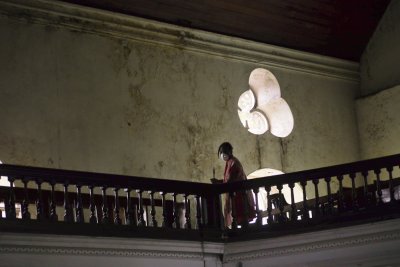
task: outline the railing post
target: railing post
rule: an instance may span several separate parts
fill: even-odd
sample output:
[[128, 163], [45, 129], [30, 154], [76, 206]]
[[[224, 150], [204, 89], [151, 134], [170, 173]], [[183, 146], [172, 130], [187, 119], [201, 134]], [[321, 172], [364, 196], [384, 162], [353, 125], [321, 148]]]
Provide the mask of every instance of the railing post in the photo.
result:
[[350, 173], [349, 175], [351, 179], [352, 187], [352, 205], [353, 211], [357, 211], [359, 207], [358, 205], [357, 194], [355, 186], [355, 177], [356, 177], [355, 173]]
[[98, 222], [98, 220], [96, 212], [96, 207], [94, 199], [94, 186], [92, 185], [89, 186], [90, 198], [90, 205], [89, 207], [90, 211], [90, 215], [89, 222], [92, 224], [97, 224]]
[[236, 205], [235, 204], [235, 196], [236, 196], [235, 192], [230, 191], [229, 193], [230, 203], [230, 207], [232, 219], [232, 223], [231, 226], [233, 230], [237, 229], [238, 224], [237, 223]]
[[318, 188], [319, 180], [320, 179], [313, 179], [312, 181], [314, 185], [315, 195], [315, 202], [314, 206], [315, 204], [314, 211], [315, 209], [315, 214], [317, 217], [320, 216], [320, 209], [319, 192]]
[[120, 208], [119, 199], [119, 195], [118, 193], [120, 189], [117, 187], [118, 188], [114, 188], [114, 194], [115, 198], [114, 203], [114, 224], [119, 225], [121, 225], [122, 222], [119, 214]]
[[104, 224], [108, 224], [110, 223], [109, 214], [108, 215], [109, 211], [107, 197], [107, 196], [106, 192], [107, 188], [106, 186], [103, 186], [102, 189], [103, 202], [102, 211], [102, 223]]
[[[7, 219], [16, 219], [15, 197], [14, 186], [14, 181], [15, 181], [14, 177], [8, 177], [8, 180], [10, 184], [9, 191], [9, 199], [7, 204], [6, 202], [6, 215]], [[7, 208], [8, 205], [8, 210]]]
[[29, 198], [28, 193], [27, 184], [29, 180], [27, 178], [23, 178], [22, 180], [24, 185], [24, 198], [23, 202], [21, 206], [22, 219], [24, 220], [28, 220], [31, 219], [31, 215], [28, 209], [29, 202]]
[[295, 185], [292, 181], [288, 186], [289, 186], [291, 193], [291, 213], [290, 217], [291, 221], [297, 221], [297, 210], [294, 197], [294, 189]]
[[302, 185], [303, 201], [303, 210], [302, 214], [303, 218], [301, 219], [309, 219], [309, 215], [307, 202], [306, 195], [306, 188], [307, 182], [306, 180], [302, 180], [300, 183], [301, 187]]
[[374, 172], [376, 175], [377, 180], [376, 181], [376, 188], [377, 192], [376, 190], [377, 196], [377, 204], [379, 205], [383, 204], [382, 197], [381, 183], [380, 178], [380, 171], [381, 173], [380, 169], [375, 169]]
[[132, 201], [130, 193], [131, 192], [131, 188], [127, 188], [125, 189], [127, 200], [126, 198], [127, 203], [126, 212], [126, 224], [132, 226], [137, 226], [136, 216], [136, 212], [134, 212], [134, 209], [132, 205]]
[[166, 196], [167, 192], [160, 192], [160, 193], [162, 197], [162, 208], [163, 212], [162, 214], [163, 218], [162, 227], [171, 227], [171, 225], [168, 219], [167, 209]]
[[337, 179], [339, 182], [339, 186], [338, 203], [338, 212], [340, 213], [344, 211], [346, 207], [345, 206], [344, 202], [343, 189], [343, 175], [339, 175], [338, 174]]
[[190, 203], [188, 199], [188, 194], [185, 194], [184, 196], [184, 200], [185, 216], [185, 229], [191, 229], [190, 211]]
[[156, 215], [155, 207], [154, 192], [152, 191], [150, 191], [148, 192], [150, 196], [151, 212], [151, 226], [156, 227], [157, 227], [158, 223], [157, 223], [155, 215]]
[[84, 218], [82, 202], [81, 187], [81, 185], [79, 184], [76, 185], [77, 192], [76, 209], [76, 222], [79, 223], [84, 223]]
[[146, 223], [144, 219], [143, 199], [142, 195], [143, 191], [141, 190], [136, 190], [136, 191], [138, 195], [138, 226], [146, 226]]
[[262, 225], [262, 220], [261, 213], [259, 207], [259, 201], [258, 197], [259, 189], [258, 187], [256, 188], [254, 188], [253, 191], [255, 195], [256, 212], [256, 225], [259, 227], [263, 226]]
[[393, 173], [392, 175], [393, 168], [394, 167], [390, 166], [386, 168], [389, 174], [389, 186], [390, 198], [390, 202], [393, 203], [395, 202], [394, 192], [393, 181]]
[[64, 221], [67, 222], [73, 222], [73, 216], [71, 207], [69, 202], [68, 191], [69, 182], [67, 181], [65, 181], [64, 186]]
[[201, 229], [202, 227], [202, 216], [201, 209], [202, 211], [201, 206], [201, 199], [199, 195], [197, 195], [195, 196], [196, 200], [196, 227], [197, 229]]
[[330, 183], [331, 181], [331, 177], [327, 177], [323, 180], [325, 180], [327, 187], [327, 192], [328, 196], [327, 194], [328, 200], [328, 214], [333, 214], [333, 200], [331, 192], [331, 187]]
[[55, 181], [53, 180], [52, 179], [50, 183], [51, 187], [50, 203], [50, 207], [49, 216], [50, 221], [54, 222], [58, 221], [58, 216], [56, 212], [56, 207], [55, 190]]
[[272, 208], [271, 197], [270, 199], [271, 186], [266, 186], [265, 189], [267, 193], [267, 214], [268, 218], [267, 221], [268, 225], [271, 225], [273, 223]]

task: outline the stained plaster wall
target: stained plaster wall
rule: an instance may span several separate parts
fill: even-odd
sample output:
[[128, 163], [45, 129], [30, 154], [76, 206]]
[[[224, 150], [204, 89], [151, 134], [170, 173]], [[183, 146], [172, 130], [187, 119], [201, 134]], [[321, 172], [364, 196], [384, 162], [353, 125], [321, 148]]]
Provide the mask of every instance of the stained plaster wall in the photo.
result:
[[400, 142], [398, 138], [398, 134], [400, 130], [400, 120], [398, 115], [400, 111], [399, 101], [400, 97], [400, 70], [398, 66], [400, 61], [400, 1], [391, 1], [375, 32], [362, 56], [360, 67], [361, 75], [361, 91], [363, 96], [357, 100], [357, 113], [359, 128], [361, 157], [365, 159], [395, 154], [400, 153]]
[[[0, 159], [5, 163], [122, 174], [139, 176], [208, 182], [215, 166], [217, 176], [221, 178], [224, 163], [217, 159], [216, 150], [221, 142], [230, 141], [248, 173], [261, 167], [269, 167], [289, 172], [354, 161], [359, 157], [354, 100], [358, 86], [358, 82], [324, 75], [277, 67], [264, 62], [259, 64], [226, 56], [186, 50], [182, 45], [175, 47], [101, 35], [83, 29], [72, 29], [53, 22], [37, 24], [30, 21], [29, 14], [24, 14], [24, 18], [0, 16], [0, 56], [2, 63], [0, 70], [0, 122]], [[293, 112], [295, 124], [292, 134], [284, 139], [274, 137], [269, 134], [257, 137], [249, 133], [241, 125], [236, 112], [238, 96], [248, 88], [247, 82], [250, 72], [256, 67], [265, 67], [274, 73], [281, 85], [282, 95], [289, 104]]]

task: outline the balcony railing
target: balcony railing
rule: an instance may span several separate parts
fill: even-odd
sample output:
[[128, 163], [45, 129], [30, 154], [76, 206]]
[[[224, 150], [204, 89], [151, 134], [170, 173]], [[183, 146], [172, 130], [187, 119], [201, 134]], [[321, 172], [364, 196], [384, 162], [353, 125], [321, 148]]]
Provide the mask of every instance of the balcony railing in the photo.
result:
[[[249, 180], [226, 184], [210, 184], [127, 176], [9, 165], [0, 165], [0, 176], [7, 177], [10, 185], [0, 187], [0, 231], [24, 231], [41, 233], [158, 238], [197, 240], [231, 241], [275, 236], [368, 222], [399, 217], [400, 213], [400, 182], [399, 175], [400, 154], [391, 156], [328, 167]], [[255, 195], [257, 219], [249, 223], [238, 224], [236, 218], [236, 206], [232, 206], [233, 223], [230, 229], [224, 227], [223, 206], [221, 199], [225, 197], [233, 198], [237, 194], [245, 194], [250, 191]], [[302, 199], [294, 199], [294, 189], [296, 184], [302, 188]], [[284, 189], [290, 191], [290, 199], [285, 199], [282, 193]], [[267, 203], [265, 210], [260, 209], [261, 200]], [[272, 188], [276, 189], [277, 193], [272, 193]], [[265, 194], [261, 195], [261, 189]]]

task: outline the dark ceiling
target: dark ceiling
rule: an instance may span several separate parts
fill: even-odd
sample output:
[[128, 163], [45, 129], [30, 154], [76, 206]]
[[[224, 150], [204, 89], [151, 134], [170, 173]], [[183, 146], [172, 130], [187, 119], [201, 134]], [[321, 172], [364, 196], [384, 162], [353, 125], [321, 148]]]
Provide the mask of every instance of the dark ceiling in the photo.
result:
[[64, 0], [64, 1], [97, 8], [156, 20], [178, 25], [247, 39], [273, 45], [335, 57], [355, 61], [359, 61], [362, 53], [374, 31], [390, 0]]

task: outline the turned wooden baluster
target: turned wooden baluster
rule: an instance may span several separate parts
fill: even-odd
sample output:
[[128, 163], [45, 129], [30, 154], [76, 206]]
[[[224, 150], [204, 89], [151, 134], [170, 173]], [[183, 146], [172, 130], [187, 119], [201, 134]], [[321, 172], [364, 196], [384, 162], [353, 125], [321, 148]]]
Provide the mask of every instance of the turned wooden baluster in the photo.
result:
[[272, 209], [272, 205], [270, 197], [271, 187], [272, 186], [266, 186], [265, 189], [267, 193], [267, 213], [268, 217], [267, 222], [268, 224], [272, 224], [273, 222]]
[[185, 229], [191, 229], [190, 211], [190, 203], [188, 199], [188, 194], [185, 194], [184, 197], [184, 201], [185, 217], [185, 226], [184, 224]]
[[41, 187], [42, 181], [41, 179], [37, 179], [36, 181], [38, 193], [38, 198], [36, 204], [37, 216], [37, 220], [40, 221], [44, 220], [45, 218], [43, 210], [43, 202], [42, 191]]
[[315, 205], [314, 203], [315, 207], [314, 208], [315, 212], [315, 216], [319, 216], [320, 214], [320, 209], [319, 192], [318, 188], [319, 180], [320, 179], [313, 179], [312, 182], [314, 184], [315, 196]]
[[72, 208], [69, 202], [68, 192], [68, 188], [69, 184], [67, 180], [64, 184], [64, 221], [67, 222], [73, 222], [73, 219]]
[[133, 206], [132, 205], [132, 201], [130, 193], [132, 189], [129, 188], [125, 189], [125, 190], [127, 198], [126, 218], [126, 224], [132, 226], [137, 226], [136, 218]]
[[284, 211], [284, 204], [285, 199], [282, 193], [283, 186], [282, 184], [278, 184], [277, 187], [279, 196], [278, 201], [278, 208], [280, 213], [279, 214], [278, 219], [279, 223], [284, 223], [286, 221], [286, 217]]
[[392, 175], [393, 167], [391, 166], [386, 168], [389, 174], [389, 187], [390, 197], [390, 201], [391, 203], [395, 202], [394, 192], [393, 181], [393, 173]]
[[102, 208], [102, 223], [104, 224], [108, 224], [110, 223], [109, 212], [107, 197], [106, 191], [108, 187], [104, 186], [103, 185], [102, 190], [103, 203]]
[[148, 191], [148, 193], [150, 196], [150, 201], [151, 209], [150, 213], [151, 217], [151, 226], [153, 227], [157, 227], [158, 225], [158, 221], [157, 223], [155, 215], [156, 216], [155, 204], [154, 193], [156, 193], [152, 191]]
[[303, 214], [303, 219], [309, 219], [309, 214], [306, 196], [306, 189], [307, 181], [301, 181], [300, 184], [302, 186], [303, 200], [303, 209], [302, 216]]
[[163, 212], [162, 214], [163, 218], [162, 227], [171, 227], [171, 226], [168, 220], [166, 201], [166, 197], [167, 193], [165, 192], [160, 192], [160, 193], [162, 197], [162, 208]]
[[242, 204], [241, 202], [243, 209], [243, 216], [241, 225], [243, 228], [247, 228], [249, 224], [248, 220], [249, 216], [249, 203], [247, 195], [247, 192], [244, 190], [238, 193], [242, 195]]
[[330, 183], [331, 181], [331, 177], [327, 177], [323, 180], [325, 180], [327, 186], [328, 202], [328, 212], [326, 213], [331, 214], [333, 213], [333, 200], [331, 192], [331, 187]]
[[238, 224], [237, 221], [236, 205], [235, 200], [236, 193], [234, 192], [229, 192], [230, 204], [232, 220], [232, 226], [231, 224], [232, 229], [237, 229]]
[[339, 182], [338, 200], [338, 211], [339, 213], [344, 211], [345, 207], [344, 203], [343, 186], [343, 175], [339, 175], [338, 174], [337, 179]]
[[368, 177], [368, 171], [363, 171], [362, 174], [364, 183], [363, 185], [364, 201], [366, 207], [370, 206], [371, 204], [370, 193], [369, 195], [368, 188], [368, 180], [367, 175]]
[[376, 173], [376, 188], [377, 192], [376, 190], [377, 196], [377, 204], [379, 205], [383, 204], [382, 195], [381, 185], [380, 176], [380, 171], [381, 173], [380, 169], [376, 169], [377, 170], [374, 170], [375, 175]]
[[259, 227], [263, 226], [262, 225], [262, 220], [261, 213], [259, 207], [259, 200], [258, 198], [259, 188], [254, 188], [253, 191], [255, 196], [256, 212], [257, 219], [256, 220], [256, 225]]
[[28, 209], [29, 202], [29, 198], [28, 193], [27, 184], [29, 180], [26, 178], [25, 178], [22, 180], [24, 185], [24, 199], [21, 206], [22, 219], [27, 220], [31, 219], [31, 215]]
[[90, 196], [90, 205], [89, 203], [90, 215], [89, 222], [92, 224], [97, 224], [98, 222], [97, 214], [96, 209], [96, 207], [94, 199], [94, 187], [95, 186], [91, 185], [88, 187], [90, 191], [89, 190]]
[[84, 218], [82, 202], [81, 187], [81, 185], [79, 184], [76, 185], [77, 192], [76, 209], [76, 222], [80, 223], [84, 223]]
[[297, 219], [297, 210], [294, 197], [294, 190], [295, 184], [293, 183], [289, 183], [289, 187], [291, 192], [291, 216], [290, 214], [291, 221], [296, 221]]
[[50, 183], [51, 187], [51, 196], [50, 210], [49, 217], [50, 221], [54, 222], [58, 221], [58, 216], [56, 212], [56, 208], [55, 191], [55, 182], [53, 179]]
[[177, 193], [173, 193], [173, 219], [174, 217], [173, 227], [178, 229], [180, 228], [179, 213], [177, 199]]
[[357, 191], [356, 193], [355, 178], [356, 177], [355, 173], [350, 173], [349, 175], [351, 179], [352, 187], [352, 207], [354, 211], [358, 210], [359, 206], [358, 207]]
[[12, 177], [8, 177], [8, 180], [10, 184], [9, 191], [9, 196], [8, 205], [6, 205], [6, 217], [9, 219], [16, 219], [16, 215], [15, 200], [14, 183], [15, 179]]
[[138, 208], [138, 226], [146, 226], [146, 222], [144, 218], [143, 200], [142, 193], [144, 192], [141, 190], [136, 190], [136, 191], [138, 194], [139, 207]]
[[114, 197], [115, 195], [114, 204], [114, 224], [119, 225], [123, 224], [119, 214], [120, 209], [119, 198], [119, 188], [115, 188], [114, 191]]
[[197, 229], [201, 229], [202, 225], [202, 221], [201, 223], [202, 218], [201, 209], [201, 199], [199, 195], [197, 195], [195, 196], [196, 200], [196, 222], [197, 226], [196, 224]]

